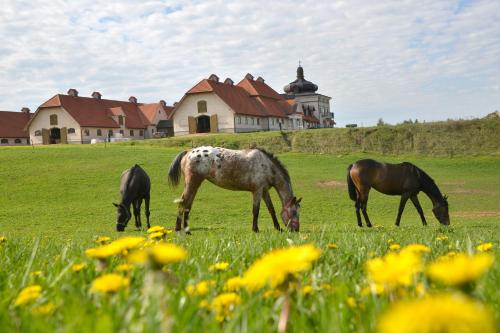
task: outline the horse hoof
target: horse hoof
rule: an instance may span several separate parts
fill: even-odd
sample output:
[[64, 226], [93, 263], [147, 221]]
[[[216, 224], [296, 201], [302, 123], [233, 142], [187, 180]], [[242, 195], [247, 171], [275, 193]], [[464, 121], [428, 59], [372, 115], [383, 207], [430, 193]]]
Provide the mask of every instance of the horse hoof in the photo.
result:
[[191, 235], [193, 234], [189, 231], [184, 232], [187, 234], [185, 235]]

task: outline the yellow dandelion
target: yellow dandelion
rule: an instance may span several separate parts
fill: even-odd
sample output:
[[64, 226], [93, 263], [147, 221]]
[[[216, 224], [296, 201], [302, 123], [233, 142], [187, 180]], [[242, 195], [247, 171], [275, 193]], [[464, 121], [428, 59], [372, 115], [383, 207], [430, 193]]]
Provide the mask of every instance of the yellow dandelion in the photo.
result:
[[327, 291], [331, 291], [333, 289], [331, 285], [328, 283], [321, 283], [320, 286], [319, 286], [321, 290]]
[[348, 306], [348, 307], [352, 308], [352, 309], [357, 307], [357, 303], [355, 298], [351, 297], [348, 297], [346, 301], [346, 303]]
[[212, 265], [209, 268], [210, 271], [222, 271], [226, 270], [229, 266], [229, 263], [227, 262], [219, 262]]
[[489, 333], [495, 333], [495, 325], [492, 313], [479, 303], [458, 294], [440, 294], [416, 300], [402, 301], [393, 305], [388, 311], [379, 318], [377, 326], [377, 332], [384, 333]]
[[210, 303], [206, 300], [202, 300], [198, 303], [198, 307], [201, 309], [209, 309], [210, 307]]
[[7, 240], [8, 239], [4, 236], [0, 236], [0, 243], [5, 243]]
[[143, 249], [139, 249], [131, 252], [127, 254], [126, 259], [129, 264], [140, 265], [141, 265], [145, 264], [148, 260], [148, 251]]
[[389, 250], [393, 251], [397, 251], [400, 250], [401, 246], [399, 244], [395, 243], [391, 244], [390, 243]]
[[436, 240], [439, 241], [443, 241], [448, 240], [448, 236], [440, 235], [436, 237]]
[[225, 282], [224, 289], [226, 291], [236, 291], [243, 287], [245, 284], [245, 282], [243, 278], [239, 276], [234, 277], [230, 278]]
[[422, 244], [411, 244], [404, 247], [403, 247], [402, 251], [407, 251], [417, 253], [430, 253], [431, 251], [430, 247], [427, 246]]
[[116, 267], [116, 271], [121, 272], [127, 272], [133, 269], [133, 266], [129, 264], [123, 263], [125, 264], [121, 264]]
[[33, 285], [25, 288], [21, 290], [17, 297], [15, 301], [14, 306], [20, 306], [28, 303], [37, 299], [41, 297], [42, 289], [43, 288], [39, 285]]
[[337, 245], [333, 243], [330, 243], [326, 246], [330, 249], [338, 249], [338, 246]]
[[106, 274], [94, 279], [90, 291], [94, 293], [112, 293], [117, 292], [122, 289], [128, 287], [130, 282], [129, 279], [118, 274], [114, 273]]
[[366, 262], [366, 269], [370, 282], [383, 285], [385, 288], [392, 289], [402, 286], [408, 286], [412, 284], [414, 275], [422, 271], [422, 265], [420, 256], [412, 252], [406, 251], [405, 252], [397, 253], [390, 252], [383, 257], [379, 257], [371, 259]]
[[421, 297], [425, 295], [426, 293], [426, 287], [424, 283], [420, 282], [416, 284], [415, 289], [416, 294]]
[[371, 295], [376, 296], [384, 294], [385, 290], [385, 288], [383, 284], [375, 283], [370, 283], [368, 286], [364, 287], [361, 291], [361, 295], [366, 296]]
[[306, 285], [302, 287], [301, 293], [304, 295], [308, 295], [312, 294], [314, 290], [312, 286], [310, 285]]
[[55, 306], [52, 302], [48, 302], [48, 303], [33, 308], [32, 313], [35, 315], [51, 315], [54, 311], [56, 307]]
[[84, 269], [87, 268], [87, 264], [85, 263], [76, 263], [71, 266], [72, 271], [75, 272], [79, 272]]
[[263, 296], [265, 299], [274, 298], [278, 298], [282, 296], [283, 295], [283, 291], [276, 289], [272, 289], [264, 292]]
[[151, 256], [154, 262], [161, 265], [178, 262], [184, 260], [187, 256], [187, 252], [183, 248], [179, 246], [174, 244], [164, 243], [159, 243], [151, 247]]
[[438, 260], [428, 266], [427, 274], [431, 279], [450, 286], [460, 286], [465, 284], [474, 282], [487, 272], [494, 262], [494, 256], [488, 253], [484, 253], [470, 256], [466, 254], [460, 253], [450, 258]]
[[215, 312], [216, 316], [216, 320], [221, 322], [230, 317], [231, 314], [236, 306], [241, 303], [241, 298], [238, 294], [230, 292], [231, 293], [223, 293], [217, 296], [212, 300], [211, 307]]
[[150, 239], [158, 239], [163, 238], [165, 234], [162, 232], [152, 232], [154, 233], [150, 233], [149, 236]]
[[186, 293], [190, 296], [203, 296], [207, 294], [211, 290], [209, 289], [215, 285], [215, 281], [209, 280], [204, 280], [195, 284], [191, 284], [186, 287]]
[[31, 276], [37, 278], [42, 276], [43, 274], [43, 272], [39, 270], [38, 271], [34, 271], [30, 273]]
[[160, 232], [164, 233], [166, 230], [167, 229], [161, 226], [155, 225], [157, 226], [154, 226], [150, 227], [147, 231], [147, 233], [153, 233]]
[[389, 244], [394, 243], [394, 240], [392, 239], [388, 239], [387, 242]]
[[312, 244], [297, 246], [292, 246], [285, 248], [273, 250], [264, 255], [253, 263], [244, 274], [243, 278], [245, 279], [247, 288], [254, 291], [267, 285], [274, 289], [283, 284], [291, 275], [311, 269], [313, 262], [319, 258], [321, 251]]
[[96, 248], [87, 249], [85, 253], [89, 257], [102, 260], [110, 257], [126, 253], [126, 251], [136, 248], [144, 242], [145, 238], [141, 237], [128, 236], [120, 238], [108, 244], [106, 244]]
[[96, 243], [101, 244], [101, 245], [106, 243], [110, 241], [111, 239], [110, 237], [106, 236], [99, 236], [95, 241]]
[[493, 243], [489, 242], [487, 243], [483, 243], [479, 244], [476, 248], [477, 251], [482, 252], [487, 252], [492, 250], [493, 248]]

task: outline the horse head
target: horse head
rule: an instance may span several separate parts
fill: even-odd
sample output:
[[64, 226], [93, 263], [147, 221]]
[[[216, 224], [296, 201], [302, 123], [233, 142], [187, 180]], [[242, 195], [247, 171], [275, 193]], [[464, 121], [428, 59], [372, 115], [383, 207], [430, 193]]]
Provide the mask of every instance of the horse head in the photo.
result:
[[434, 214], [434, 215], [439, 222], [444, 225], [450, 225], [449, 210], [448, 200], [447, 202], [448, 197], [445, 195], [444, 197], [443, 195], [441, 202], [438, 203], [432, 210]]
[[116, 225], [117, 231], [121, 232], [124, 231], [124, 230], [128, 223], [131, 218], [131, 214], [129, 210], [123, 204], [119, 204], [113, 203], [114, 206], [117, 207], [117, 223]]
[[295, 196], [289, 202], [284, 205], [281, 214], [284, 224], [292, 231], [298, 232], [300, 227], [299, 218], [300, 206], [300, 202], [302, 198], [297, 199]]

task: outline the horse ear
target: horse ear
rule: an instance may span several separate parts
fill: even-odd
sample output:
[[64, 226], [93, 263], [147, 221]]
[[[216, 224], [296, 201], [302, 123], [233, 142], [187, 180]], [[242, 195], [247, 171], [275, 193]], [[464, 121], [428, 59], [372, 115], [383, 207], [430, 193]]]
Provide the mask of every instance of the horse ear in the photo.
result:
[[112, 204], [116, 207], [119, 207], [119, 204], [114, 203]]
[[296, 202], [296, 204], [300, 203], [302, 199], [303, 198], [299, 198]]

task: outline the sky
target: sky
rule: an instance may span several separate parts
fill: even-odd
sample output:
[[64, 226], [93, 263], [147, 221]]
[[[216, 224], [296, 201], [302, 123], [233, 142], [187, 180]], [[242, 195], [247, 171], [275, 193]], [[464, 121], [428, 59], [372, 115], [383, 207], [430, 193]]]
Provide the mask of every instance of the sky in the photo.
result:
[[126, 100], [133, 94], [141, 102], [156, 102], [162, 99], [171, 105], [196, 83], [214, 73], [222, 80], [229, 76], [237, 84], [247, 73], [263, 77], [270, 86], [282, 94], [284, 86], [294, 80], [299, 60], [304, 68], [305, 78], [319, 86], [318, 93], [332, 97], [331, 108], [340, 127], [353, 122], [363, 126], [376, 124], [381, 117], [386, 123], [394, 124], [410, 119], [424, 121], [479, 117], [500, 109], [500, 0], [480, 0], [322, 1], [318, 0], [288, 1], [215, 0], [211, 1], [120, 1], [102, 0], [58, 1], [23, 1], [3, 0], [0, 10], [0, 110], [18, 111], [24, 106], [33, 110], [55, 94], [66, 93], [69, 88], [76, 88], [83, 97], [99, 91], [104, 98]]

